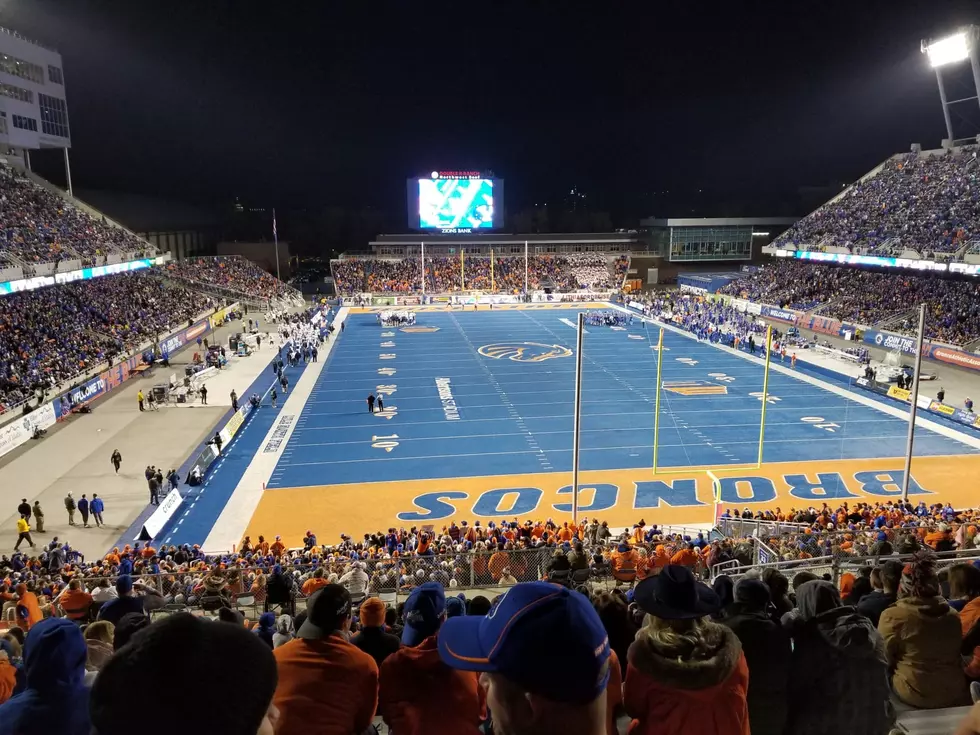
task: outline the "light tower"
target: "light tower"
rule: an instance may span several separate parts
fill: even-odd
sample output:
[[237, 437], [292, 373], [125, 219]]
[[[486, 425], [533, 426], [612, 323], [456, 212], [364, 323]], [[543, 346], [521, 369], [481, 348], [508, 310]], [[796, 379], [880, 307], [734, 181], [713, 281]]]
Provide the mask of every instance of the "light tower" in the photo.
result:
[[[972, 103], [980, 110], [980, 26], [970, 25], [947, 37], [936, 40], [922, 40], [921, 45], [921, 52], [927, 55], [931, 66], [936, 70], [937, 78], [950, 147], [957, 140], [954, 134], [951, 111], [954, 106]], [[973, 95], [951, 100], [948, 99], [943, 70], [961, 64], [968, 60], [972, 68]], [[980, 127], [970, 132], [970, 139], [980, 133]]]

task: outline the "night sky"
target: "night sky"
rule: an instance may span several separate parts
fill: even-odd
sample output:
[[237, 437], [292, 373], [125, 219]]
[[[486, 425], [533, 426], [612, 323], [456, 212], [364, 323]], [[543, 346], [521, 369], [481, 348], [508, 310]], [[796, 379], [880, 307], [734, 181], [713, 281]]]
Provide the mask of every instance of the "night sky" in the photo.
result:
[[591, 207], [611, 212], [618, 223], [645, 215], [798, 214], [798, 187], [850, 181], [914, 141], [935, 149], [945, 133], [935, 78], [919, 49], [919, 41], [980, 20], [978, 0], [836, 0], [785, 2], [499, 2], [491, 3], [196, 0], [0, 0], [0, 24], [58, 48], [64, 57], [76, 187], [120, 190], [200, 203], [220, 204], [236, 196], [265, 205], [368, 207], [403, 213], [405, 178], [434, 169], [489, 169], [505, 179], [508, 211], [559, 200], [572, 185], [587, 193]]

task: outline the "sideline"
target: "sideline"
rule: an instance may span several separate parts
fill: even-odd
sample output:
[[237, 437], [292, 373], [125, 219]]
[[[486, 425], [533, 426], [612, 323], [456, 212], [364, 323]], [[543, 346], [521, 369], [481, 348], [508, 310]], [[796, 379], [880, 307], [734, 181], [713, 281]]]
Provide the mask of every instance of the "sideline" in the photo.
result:
[[[907, 421], [908, 412], [834, 385], [796, 370], [771, 361], [770, 369], [799, 380], [883, 413]], [[928, 429], [940, 435], [960, 442], [975, 449], [980, 449], [980, 437], [970, 436], [950, 427], [944, 426], [928, 419], [917, 413], [916, 426]], [[690, 332], [619, 305], [610, 303], [610, 307], [634, 316], [691, 340], [698, 341]], [[711, 346], [730, 355], [739, 357], [761, 367], [765, 366], [765, 360], [709, 341], [699, 342]]]
[[260, 502], [266, 486], [271, 477], [297, 426], [303, 419], [301, 415], [321, 374], [341, 337], [340, 326], [349, 313], [348, 307], [343, 307], [335, 316], [333, 322], [335, 330], [318, 362], [307, 365], [302, 376], [282, 406], [277, 418], [260, 443], [259, 447], [208, 534], [202, 545], [204, 552], [209, 554], [230, 552], [241, 540]]

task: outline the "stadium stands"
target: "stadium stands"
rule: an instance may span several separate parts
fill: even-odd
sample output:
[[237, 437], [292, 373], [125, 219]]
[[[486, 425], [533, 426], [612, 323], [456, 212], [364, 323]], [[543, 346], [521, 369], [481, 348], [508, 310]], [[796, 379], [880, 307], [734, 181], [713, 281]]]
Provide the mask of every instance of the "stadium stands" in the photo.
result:
[[[459, 257], [426, 257], [426, 292], [443, 293], [464, 289], [515, 293], [524, 289], [525, 263], [523, 256], [495, 257], [491, 274], [490, 257], [463, 256], [461, 264]], [[557, 291], [614, 289], [622, 286], [629, 264], [629, 256], [619, 256], [613, 261], [601, 254], [580, 253], [560, 256], [533, 255], [528, 260], [528, 286], [533, 290], [543, 288], [546, 283]], [[331, 265], [338, 294], [349, 295], [362, 292], [387, 293], [410, 293], [421, 291], [422, 275], [418, 258], [395, 260], [365, 258], [332, 261]]]
[[114, 252], [135, 253], [141, 256], [156, 255], [151, 245], [128, 232], [98, 220], [74, 206], [65, 199], [39, 186], [7, 164], [0, 164], [0, 214], [4, 223], [0, 235], [0, 266], [47, 263], [81, 258], [83, 265], [101, 264], [106, 256]]
[[237, 255], [187, 259], [171, 262], [158, 267], [165, 276], [183, 281], [193, 287], [206, 290], [211, 287], [222, 289], [230, 295], [263, 300], [271, 300], [291, 297], [297, 294], [295, 290], [286, 285], [251, 261]]
[[[936, 341], [957, 345], [969, 343], [980, 337], [980, 285], [971, 280], [953, 280], [931, 275], [902, 273], [887, 273], [843, 266], [819, 265], [797, 260], [776, 260], [755, 272], [724, 286], [719, 292], [759, 302], [808, 311], [821, 305], [820, 315], [859, 325], [875, 326], [905, 315], [915, 304], [925, 301], [929, 306], [927, 310], [926, 337]], [[911, 322], [898, 326], [906, 330], [912, 328]]]
[[908, 249], [927, 257], [932, 253], [954, 253], [980, 235], [980, 194], [974, 181], [980, 170], [976, 145], [945, 151], [897, 156], [886, 162], [877, 173], [854, 184], [839, 197], [827, 203], [800, 221], [772, 243], [774, 247], [793, 247], [800, 249], [839, 247], [858, 253], [892, 254]]
[[106, 277], [11, 295], [3, 298], [0, 313], [0, 409], [15, 405], [37, 393], [68, 382], [99, 364], [125, 353], [213, 307], [214, 303], [209, 297], [165, 283], [156, 275], [144, 271]]

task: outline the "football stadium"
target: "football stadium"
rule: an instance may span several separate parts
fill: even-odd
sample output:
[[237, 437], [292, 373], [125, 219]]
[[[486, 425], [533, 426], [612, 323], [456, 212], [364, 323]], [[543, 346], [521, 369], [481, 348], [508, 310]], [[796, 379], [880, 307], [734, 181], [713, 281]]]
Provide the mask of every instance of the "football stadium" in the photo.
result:
[[[0, 735], [115, 733], [191, 729], [228, 735], [489, 733], [921, 734], [980, 733], [980, 546], [980, 338], [980, 128], [960, 135], [980, 96], [980, 29], [970, 24], [915, 48], [915, 62], [937, 76], [946, 130], [939, 146], [908, 142], [801, 217], [651, 217], [578, 232], [513, 215], [530, 186], [519, 169], [499, 174], [475, 167], [383, 173], [406, 190], [400, 222], [324, 257], [315, 281], [290, 277], [292, 227], [271, 208], [235, 206], [265, 229], [255, 242], [168, 231], [94, 207], [72, 186], [72, 141], [61, 54], [12, 30], [0, 29], [0, 540]], [[176, 717], [151, 715], [132, 697], [134, 676], [151, 688], [150, 708], [167, 702], [175, 680], [224, 691], [233, 676], [241, 694]], [[586, 196], [572, 187], [569, 223]]]

